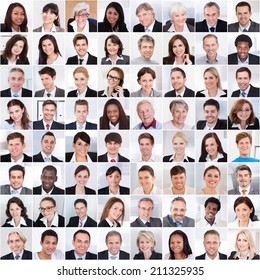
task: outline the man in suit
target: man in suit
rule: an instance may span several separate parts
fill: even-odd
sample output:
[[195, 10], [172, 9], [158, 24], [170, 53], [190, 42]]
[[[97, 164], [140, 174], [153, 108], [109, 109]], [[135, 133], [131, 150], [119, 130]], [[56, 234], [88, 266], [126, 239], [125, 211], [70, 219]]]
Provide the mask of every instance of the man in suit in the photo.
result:
[[138, 202], [138, 206], [137, 211], [139, 215], [138, 219], [137, 217], [132, 223], [131, 221], [131, 227], [161, 227], [162, 225], [160, 218], [157, 218], [151, 217], [154, 207], [154, 203], [152, 199], [148, 197], [142, 197]]
[[152, 7], [149, 3], [141, 3], [136, 9], [136, 16], [137, 16], [140, 23], [134, 26], [133, 31], [134, 32], [162, 32], [162, 23], [157, 21], [155, 18], [155, 13]]
[[88, 52], [88, 45], [89, 45], [87, 37], [83, 34], [76, 34], [73, 39], [73, 43], [75, 51], [76, 51], [77, 55], [68, 58], [68, 59], [66, 63], [68, 65], [76, 65], [74, 64], [83, 65], [96, 65], [97, 63], [97, 57], [96, 57], [92, 55]]
[[122, 138], [120, 134], [115, 132], [110, 132], [112, 133], [107, 134], [104, 139], [107, 150], [107, 151], [105, 154], [98, 156], [98, 162], [129, 162], [129, 159], [119, 154], [119, 150], [122, 144]]
[[25, 174], [25, 169], [23, 166], [19, 165], [14, 165], [10, 168], [9, 169], [9, 183], [11, 184], [2, 185], [1, 188], [1, 194], [10, 195], [30, 195], [32, 194], [32, 190], [26, 187], [23, 187], [24, 178]]
[[120, 250], [122, 243], [122, 237], [120, 233], [116, 231], [113, 230], [108, 232], [105, 239], [106, 245], [108, 250], [103, 250], [105, 251], [98, 252], [98, 259], [109, 260], [119, 260], [123, 259], [125, 260], [130, 259], [130, 254], [122, 250]]
[[9, 73], [8, 80], [8, 81], [10, 88], [3, 90], [0, 92], [0, 96], [3, 97], [21, 98], [22, 97], [32, 97], [32, 91], [28, 89], [23, 88], [23, 87], [25, 80], [24, 76], [25, 76], [23, 69], [16, 67], [13, 68], [12, 67]]
[[56, 140], [55, 136], [52, 132], [48, 131], [42, 136], [41, 141], [41, 146], [42, 150], [38, 153], [39, 154], [33, 155], [33, 161], [36, 162], [62, 162], [62, 160], [60, 160], [54, 156], [53, 157], [52, 153], [55, 148], [56, 144]]
[[47, 66], [38, 71], [42, 84], [44, 87], [44, 89], [36, 91], [35, 93], [35, 97], [53, 98], [56, 97], [65, 97], [65, 90], [57, 87], [55, 84], [56, 76], [56, 71], [55, 69], [48, 66]]
[[252, 176], [252, 172], [249, 166], [245, 165], [241, 165], [236, 167], [236, 179], [238, 183], [238, 184], [236, 187], [234, 184], [233, 189], [232, 189], [228, 191], [228, 194], [235, 195], [258, 195], [259, 193], [259, 188], [258, 184], [252, 185], [251, 186]]
[[8, 234], [7, 244], [9, 245], [11, 251], [12, 252], [1, 257], [2, 260], [25, 260], [32, 259], [32, 252], [27, 250], [25, 250], [25, 244], [27, 240], [25, 236], [24, 236], [22, 232], [14, 231]]
[[74, 247], [74, 250], [66, 251], [65, 253], [65, 257], [66, 259], [75, 260], [97, 259], [97, 255], [88, 251], [89, 248], [91, 243], [91, 237], [89, 232], [85, 230], [82, 229], [78, 230], [73, 234], [72, 246]]
[[204, 116], [205, 120], [199, 120], [197, 123], [197, 129], [206, 130], [212, 130], [227, 129], [227, 121], [225, 120], [221, 120], [218, 118], [220, 113], [220, 105], [218, 101], [214, 99], [209, 99], [205, 101], [203, 105]]
[[172, 67], [170, 74], [171, 84], [173, 88], [174, 89], [170, 91], [164, 94], [165, 97], [193, 97], [195, 96], [195, 92], [185, 86], [186, 80], [186, 74], [184, 70], [178, 67], [174, 67], [173, 69]]
[[25, 162], [30, 162], [32, 161], [32, 157], [25, 154], [23, 151], [25, 149], [26, 145], [24, 139], [24, 135], [18, 132], [13, 132], [8, 135], [6, 140], [7, 142], [7, 147], [10, 153], [1, 156], [0, 159], [1, 162], [14, 162], [18, 163]]
[[74, 109], [74, 113], [76, 118], [76, 121], [68, 124], [66, 124], [66, 130], [96, 130], [97, 128], [97, 124], [93, 123], [87, 121], [87, 117], [89, 112], [89, 105], [87, 100], [83, 99], [79, 99], [75, 101]]
[[69, 222], [67, 225], [67, 227], [97, 227], [97, 222], [87, 215], [88, 207], [87, 202], [85, 199], [81, 198], [74, 200], [74, 206], [76, 213], [77, 216], [70, 217]]
[[42, 173], [40, 179], [41, 179], [42, 185], [38, 186], [33, 188], [33, 194], [40, 195], [59, 195], [64, 194], [64, 190], [60, 188], [55, 186], [55, 182], [58, 180], [57, 173], [57, 168], [51, 165], [47, 165], [42, 169]]
[[227, 22], [220, 19], [219, 20], [220, 14], [220, 8], [218, 4], [214, 2], [210, 2], [206, 3], [203, 10], [204, 10], [204, 20], [200, 22], [196, 22], [196, 32], [227, 32]]
[[237, 50], [237, 52], [228, 55], [228, 64], [233, 65], [244, 64], [255, 65], [259, 65], [260, 61], [259, 56], [249, 53], [250, 49], [251, 48], [253, 44], [251, 39], [248, 35], [242, 34], [235, 39], [235, 43], [234, 43]]
[[260, 89], [255, 87], [250, 84], [251, 80], [251, 70], [247, 67], [241, 67], [236, 70], [236, 79], [239, 90], [234, 91], [231, 96], [232, 97], [259, 97], [260, 95]]
[[206, 231], [204, 234], [204, 239], [203, 244], [206, 252], [203, 254], [199, 256], [196, 256], [195, 259], [204, 260], [222, 260], [227, 259], [227, 255], [223, 254], [218, 251], [221, 244], [220, 237], [219, 233], [215, 230], [211, 230], [213, 229]]
[[47, 99], [49, 100], [45, 100], [42, 105], [42, 109], [43, 119], [38, 121], [34, 121], [33, 124], [33, 129], [38, 130], [51, 130], [49, 129], [57, 130], [64, 129], [64, 124], [54, 121], [54, 117], [56, 113], [57, 107], [57, 105], [55, 101], [51, 100]]
[[252, 15], [251, 6], [248, 2], [242, 1], [237, 4], [235, 8], [236, 14], [238, 21], [239, 22], [229, 24], [228, 27], [228, 31], [231, 32], [259, 32], [260, 28], [259, 27], [260, 25], [250, 19]]

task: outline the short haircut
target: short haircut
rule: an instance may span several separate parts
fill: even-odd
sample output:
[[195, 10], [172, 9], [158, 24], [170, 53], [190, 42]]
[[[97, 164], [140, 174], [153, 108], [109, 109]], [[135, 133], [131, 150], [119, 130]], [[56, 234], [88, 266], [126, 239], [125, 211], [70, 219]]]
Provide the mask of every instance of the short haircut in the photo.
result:
[[203, 109], [205, 109], [206, 106], [215, 106], [218, 112], [220, 109], [220, 105], [218, 101], [214, 99], [211, 98], [211, 99], [206, 100], [203, 105]]
[[84, 234], [88, 235], [89, 239], [90, 242], [91, 238], [91, 237], [89, 232], [85, 230], [81, 229], [77, 230], [73, 235], [73, 239], [75, 242], [77, 234], [81, 233]]
[[143, 238], [150, 240], [148, 241], [153, 242], [154, 245], [153, 246], [151, 249], [153, 250], [156, 245], [156, 240], [154, 234], [150, 231], [145, 230], [141, 230], [138, 234], [136, 241], [136, 244], [139, 250], [140, 250], [139, 244], [140, 240], [141, 237], [145, 237]]
[[57, 107], [57, 103], [55, 101], [51, 100], [45, 100], [42, 105], [42, 109], [43, 108], [47, 105], [51, 105], [55, 106], [55, 111]]
[[239, 171], [248, 171], [249, 175], [252, 176], [252, 172], [249, 166], [245, 165], [241, 165], [236, 167], [236, 171], [235, 171], [237, 176], [238, 172]]
[[152, 7], [149, 3], [141, 3], [136, 9], [136, 14], [137, 16], [139, 12], [143, 9], [146, 11], [150, 11], [153, 16], [155, 16], [155, 13]]
[[112, 142], [116, 142], [114, 143], [121, 144], [122, 142], [122, 138], [120, 134], [115, 132], [110, 132], [112, 133], [108, 133], [105, 137], [104, 139], [105, 143]]
[[50, 131], [49, 131], [44, 134], [43, 135], [41, 139], [41, 143], [42, 142], [45, 136], [50, 136], [54, 137], [55, 142], [56, 142], [56, 138], [54, 134]]
[[154, 174], [154, 170], [151, 166], [147, 165], [143, 165], [138, 171], [138, 173], [144, 171], [148, 171], [149, 172], [151, 176], [156, 176]]
[[55, 176], [57, 176], [57, 170], [55, 166], [51, 165], [49, 165], [45, 166], [42, 170], [42, 174], [46, 169], [46, 171], [50, 171], [54, 172]]
[[73, 45], [75, 46], [78, 40], [85, 40], [87, 45], [88, 45], [88, 40], [86, 36], [84, 34], [80, 33], [78, 34], [76, 34], [73, 39]]
[[142, 43], [143, 42], [150, 42], [154, 45], [152, 46], [155, 46], [155, 41], [153, 37], [148, 35], [144, 35], [140, 37], [137, 43], [138, 43], [138, 47], [140, 50]]
[[11, 140], [13, 140], [17, 138], [18, 138], [20, 139], [22, 144], [24, 144], [24, 139], [25, 139], [24, 135], [20, 134], [22, 133], [16, 132], [12, 132], [14, 133], [10, 133], [7, 137], [6, 139], [7, 143]]
[[215, 2], [209, 2], [205, 4], [203, 10], [205, 11], [206, 8], [210, 8], [214, 6], [217, 8], [218, 12], [220, 12], [220, 8], [218, 4]]
[[204, 205], [205, 209], [207, 207], [208, 203], [213, 203], [217, 205], [217, 211], [220, 211], [221, 207], [221, 203], [220, 200], [214, 197], [210, 197], [205, 201]]
[[170, 208], [174, 207], [173, 206], [173, 203], [176, 201], [180, 201], [184, 203], [186, 206], [186, 202], [184, 198], [179, 196], [177, 197], [175, 197], [171, 202], [171, 207]]
[[154, 108], [152, 102], [147, 99], [143, 99], [137, 103], [137, 112], [138, 114], [138, 109], [140, 105], [145, 104], [149, 104], [154, 112]]
[[120, 239], [120, 243], [122, 243], [122, 237], [120, 233], [114, 230], [110, 231], [106, 234], [105, 241], [107, 245], [108, 238], [112, 236], [118, 236]]
[[140, 69], [137, 74], [137, 81], [139, 82], [142, 76], [148, 73], [149, 74], [151, 75], [153, 79], [156, 79], [156, 74], [154, 70], [149, 67], [144, 67]]
[[76, 207], [76, 204], [81, 203], [83, 203], [86, 208], [87, 206], [87, 201], [85, 199], [81, 198], [77, 199], [74, 201], [74, 207]]
[[90, 8], [89, 4], [88, 4], [85, 2], [80, 2], [78, 3], [74, 6], [73, 11], [74, 16], [78, 15], [81, 11], [86, 10], [87, 10], [88, 14], [89, 12], [89, 6]]
[[87, 107], [87, 111], [89, 107], [88, 101], [84, 99], [79, 99], [75, 101], [74, 110], [75, 111], [76, 110], [76, 106], [78, 105], [82, 105]]
[[237, 145], [239, 141], [244, 138], [249, 138], [250, 144], [252, 144], [252, 138], [251, 134], [250, 134], [246, 132], [241, 132], [237, 134], [236, 137], [236, 143]]
[[122, 173], [119, 167], [115, 166], [112, 166], [108, 168], [105, 175], [106, 176], [112, 175], [114, 172], [118, 172], [120, 175], [121, 177]]
[[141, 198], [138, 202], [138, 207], [140, 207], [141, 202], [144, 202], [142, 201], [146, 202], [150, 202], [152, 205], [152, 209], [154, 206], [154, 202], [151, 198], [147, 197], [145, 197]]
[[243, 1], [238, 3], [237, 4], [235, 8], [236, 12], [237, 12], [237, 8], [240, 7], [242, 7], [247, 6], [250, 13], [251, 13], [251, 5], [247, 2]]
[[25, 167], [20, 165], [14, 165], [10, 168], [9, 169], [8, 173], [9, 171], [9, 179], [11, 175], [12, 170], [13, 171], [21, 171], [23, 175], [24, 178], [25, 174]]
[[44, 242], [45, 237], [48, 236], [52, 236], [56, 238], [58, 244], [58, 234], [53, 230], [49, 229], [47, 230], [46, 230], [42, 233], [41, 238], [41, 242]]
[[90, 176], [90, 172], [89, 168], [85, 165], [80, 165], [75, 169], [74, 174], [75, 177], [79, 172], [83, 171], [87, 171], [88, 175], [89, 176]]
[[238, 73], [245, 72], [247, 72], [250, 79], [251, 79], [251, 72], [249, 68], [247, 67], [241, 67], [237, 69], [236, 72], [236, 79], [238, 77]]
[[180, 2], [177, 2], [173, 3], [170, 9], [169, 14], [171, 18], [173, 14], [177, 14], [181, 13], [182, 14], [186, 14], [186, 10], [187, 10], [184, 4]]
[[209, 230], [204, 233], [204, 238], [205, 240], [206, 236], [212, 234], [210, 235], [214, 235], [218, 236], [219, 239], [220, 237], [219, 232], [215, 230]]
[[43, 67], [41, 70], [38, 71], [39, 75], [43, 75], [46, 74], [52, 77], [53, 79], [56, 75], [56, 71], [55, 69], [48, 66]]
[[203, 45], [205, 43], [205, 39], [210, 38], [215, 38], [217, 45], [218, 43], [218, 37], [216, 35], [212, 34], [207, 34], [207, 35], [203, 37]]
[[90, 145], [90, 137], [86, 132], [82, 131], [77, 133], [76, 133], [73, 139], [73, 143], [74, 145], [77, 141], [79, 139], [86, 143], [86, 144]]
[[9, 75], [14, 72], [18, 72], [22, 73], [23, 77], [25, 75], [24, 70], [18, 67], [14, 67], [10, 69], [9, 74]]
[[173, 69], [172, 67], [170, 74], [174, 73], [175, 72], [181, 72], [181, 73], [184, 79], [185, 77], [186, 79], [186, 74], [184, 70], [183, 69], [178, 67], [174, 67]]
[[239, 42], [247, 42], [249, 46], [250, 49], [252, 46], [252, 41], [251, 39], [248, 35], [242, 34], [236, 37], [238, 38], [235, 39], [235, 43], [234, 43], [237, 48]]
[[145, 132], [147, 133], [143, 133], [139, 135], [138, 139], [138, 143], [140, 144], [140, 140], [143, 139], [149, 139], [152, 145], [154, 145], [155, 141], [153, 135], [150, 135], [152, 134]]
[[170, 112], [173, 113], [177, 105], [178, 106], [183, 106], [184, 108], [187, 112], [189, 111], [189, 107], [187, 103], [183, 100], [182, 99], [178, 99], [176, 100], [172, 100], [169, 105]]
[[170, 169], [170, 175], [171, 177], [176, 175], [183, 174], [186, 176], [186, 171], [184, 167], [179, 165], [177, 165], [173, 167]]

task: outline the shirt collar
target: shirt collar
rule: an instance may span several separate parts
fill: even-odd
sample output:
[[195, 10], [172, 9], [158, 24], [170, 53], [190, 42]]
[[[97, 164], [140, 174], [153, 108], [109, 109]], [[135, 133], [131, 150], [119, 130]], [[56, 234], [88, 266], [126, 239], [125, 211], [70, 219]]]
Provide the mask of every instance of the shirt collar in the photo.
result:
[[247, 97], [251, 86], [249, 85], [246, 90], [242, 91], [243, 90], [240, 90], [240, 94], [242, 94], [242, 92], [246, 93], [246, 97]]
[[20, 189], [14, 189], [10, 184], [10, 194], [11, 192], [11, 195], [13, 190], [17, 192], [18, 196], [21, 192], [22, 190], [22, 187], [18, 188]]
[[[52, 219], [51, 226], [53, 226], [58, 227], [58, 215], [56, 212], [54, 215], [53, 221]], [[40, 219], [44, 224], [47, 228], [48, 227], [47, 224], [47, 219], [44, 217]]]
[[239, 191], [242, 196], [242, 190], [246, 189], [247, 191], [247, 196], [249, 194], [250, 190], [250, 185], [245, 188], [241, 188], [243, 187], [239, 186]]
[[[76, 159], [76, 157], [75, 152], [74, 152], [72, 157], [70, 161], [71, 162], [77, 162]], [[92, 161], [89, 155], [87, 154], [86, 153], [87, 162], [92, 162]]]
[[22, 95], [22, 89], [17, 92], [13, 92], [11, 89], [11, 96], [14, 97], [14, 95], [18, 95], [20, 98]]
[[246, 29], [248, 33], [248, 31], [251, 25], [251, 20], [249, 20], [249, 22], [247, 26], [245, 27], [244, 27], [239, 24], [239, 32], [244, 32], [244, 29]]
[[[52, 98], [55, 97], [56, 90], [56, 86], [55, 86], [52, 91], [48, 91], [45, 89], [44, 93], [44, 97], [48, 98]], [[49, 97], [47, 95], [48, 93], [52, 95]]]
[[114, 256], [115, 258], [115, 260], [119, 260], [119, 253], [118, 251], [117, 255], [112, 255], [108, 250], [108, 259], [111, 260], [110, 256], [111, 257], [112, 256], [114, 260]]
[[152, 32], [155, 22], [155, 18], [153, 22], [150, 26], [146, 27], [144, 27], [145, 31], [147, 29], [151, 30], [149, 31]]
[[110, 130], [118, 130], [119, 128], [119, 122], [115, 125], [113, 125], [109, 120], [109, 126]]
[[145, 129], [149, 129], [151, 127], [156, 128], [156, 121], [154, 118], [152, 122], [149, 126], [145, 126], [142, 122], [140, 128], [144, 127]]
[[48, 192], [46, 192], [43, 188], [42, 186], [42, 195], [51, 195], [53, 190], [55, 186], [53, 186], [51, 190]]
[[17, 163], [22, 163], [24, 159], [24, 155], [22, 153], [22, 157], [20, 159], [16, 160], [14, 160], [11, 156], [11, 162], [14, 163], [14, 162]]
[[111, 161], [113, 158], [117, 163], [118, 161], [118, 155], [114, 158], [110, 157], [108, 153], [107, 152], [107, 156], [108, 162], [112, 162]]
[[218, 160], [219, 159], [224, 157], [223, 154], [218, 152], [216, 159], [212, 160], [211, 161], [210, 156], [211, 155], [207, 154], [206, 159], [207, 162], [217, 162]]
[[[124, 60], [122, 56], [117, 56], [116, 62], [118, 60]], [[112, 62], [111, 58], [109, 56], [108, 58], [107, 56], [106, 61], [111, 61]]]
[[[43, 121], [44, 129], [46, 129], [46, 124], [47, 124], [44, 120], [43, 118]], [[52, 122], [48, 124], [50, 125], [49, 129], [50, 131], [53, 121]]]
[[84, 59], [83, 60], [82, 64], [87, 64], [88, 59], [89, 55], [88, 51], [83, 58], [78, 56], [78, 62], [80, 59]]
[[[154, 90], [152, 89], [150, 93], [149, 97], [154, 97]], [[141, 97], [146, 97], [143, 92], [141, 89]]]
[[247, 58], [244, 62], [241, 62], [241, 61], [237, 55], [237, 58], [238, 64], [248, 65], [249, 63], [249, 54]]
[[206, 252], [205, 256], [205, 260], [219, 260], [220, 258], [219, 257], [219, 253], [217, 253], [216, 257], [213, 259], [208, 256]]
[[[169, 161], [174, 162], [175, 162], [175, 158], [174, 160], [175, 153], [172, 153], [174, 154], [170, 157]], [[188, 157], [185, 155], [184, 154], [183, 162], [189, 162]]]
[[27, 226], [27, 225], [24, 218], [22, 216], [20, 219], [20, 222], [18, 226], [15, 226], [14, 220], [13, 219], [8, 222], [8, 224], [12, 225], [14, 227], [21, 227], [21, 225], [26, 226]]
[[108, 218], [104, 219], [106, 220], [110, 227], [116, 227], [116, 223], [114, 222], [113, 224]]
[[[89, 32], [89, 22], [87, 19], [86, 24], [84, 28], [84, 29], [80, 32], [84, 34], [85, 32]], [[70, 24], [73, 28], [74, 32], [78, 32], [77, 29], [77, 24], [75, 20], [70, 23]]]
[[85, 121], [83, 125], [78, 124], [78, 122], [76, 122], [76, 125], [77, 129], [81, 130], [78, 128], [82, 126], [83, 127], [83, 131], [84, 130], [86, 126], [86, 122]]

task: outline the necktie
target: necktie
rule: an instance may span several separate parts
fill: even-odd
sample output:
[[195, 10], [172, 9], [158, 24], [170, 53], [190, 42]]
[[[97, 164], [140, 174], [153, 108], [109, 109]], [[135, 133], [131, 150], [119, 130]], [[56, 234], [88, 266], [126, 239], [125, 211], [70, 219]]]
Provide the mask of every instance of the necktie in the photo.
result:
[[48, 124], [46, 124], [46, 130], [49, 130], [50, 129], [50, 125]]
[[246, 30], [244, 27], [243, 32], [247, 32], [247, 28]]
[[110, 256], [111, 261], [112, 260], [114, 260], [118, 257], [114, 256]]
[[17, 195], [18, 193], [18, 191], [16, 190], [12, 190], [11, 193], [13, 195]]
[[151, 227], [151, 223], [147, 221], [145, 224], [146, 227]]
[[52, 95], [49, 93], [47, 93], [47, 97], [50, 97]]
[[111, 159], [110, 163], [111, 162], [116, 162], [116, 160], [115, 159]]
[[81, 257], [77, 258], [77, 260], [84, 260], [82, 259], [84, 258]]
[[82, 126], [78, 126], [79, 131], [80, 130], [83, 130], [84, 129], [84, 125]]
[[13, 93], [13, 97], [17, 98], [18, 96], [19, 98], [19, 95], [15, 93], [14, 95]]
[[15, 256], [15, 260], [19, 260], [20, 259], [20, 255], [19, 254]]
[[246, 97], [246, 93], [245, 92], [241, 92], [241, 96], [244, 97]]
[[180, 222], [175, 222], [176, 226], [177, 227], [181, 227], [182, 225], [182, 223]]
[[214, 27], [210, 27], [210, 31], [213, 32], [215, 32], [215, 28]]
[[79, 59], [79, 64], [82, 65], [82, 64], [84, 60], [85, 59]]
[[82, 221], [80, 219], [79, 223], [79, 227], [82, 227], [83, 225]]
[[244, 197], [247, 193], [247, 190], [245, 189], [242, 189], [241, 191], [243, 196], [244, 194]]
[[50, 157], [46, 156], [44, 159], [45, 162], [50, 162], [51, 161]]
[[150, 29], [149, 28], [145, 28], [145, 32], [150, 32]]
[[181, 95], [177, 95], [177, 97], [181, 97]]

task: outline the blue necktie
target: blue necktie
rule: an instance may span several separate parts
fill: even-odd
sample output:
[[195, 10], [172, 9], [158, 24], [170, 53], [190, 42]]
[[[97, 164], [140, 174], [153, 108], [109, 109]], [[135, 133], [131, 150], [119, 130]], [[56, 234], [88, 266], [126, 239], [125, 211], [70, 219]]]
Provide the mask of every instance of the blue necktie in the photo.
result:
[[114, 260], [118, 257], [114, 256], [110, 256], [111, 261], [112, 260]]
[[247, 96], [245, 92], [241, 92], [241, 96], [244, 97], [246, 97]]
[[182, 223], [180, 222], [175, 222], [176, 227], [182, 227]]

